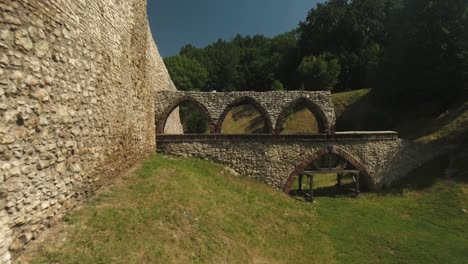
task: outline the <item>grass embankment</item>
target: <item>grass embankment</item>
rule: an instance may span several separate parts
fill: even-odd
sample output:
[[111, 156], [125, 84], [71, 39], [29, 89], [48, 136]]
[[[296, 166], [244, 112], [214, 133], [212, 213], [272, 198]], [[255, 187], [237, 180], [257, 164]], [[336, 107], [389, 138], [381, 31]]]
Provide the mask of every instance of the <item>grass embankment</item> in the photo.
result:
[[443, 140], [444, 142], [457, 141], [461, 138], [466, 138], [465, 134], [468, 132], [468, 101], [454, 105], [442, 113], [431, 103], [404, 110], [398, 109], [386, 109], [375, 104], [372, 99], [369, 90], [358, 90], [349, 92], [333, 94], [332, 98], [337, 116], [337, 130], [343, 131], [348, 130], [393, 130], [398, 131], [401, 137], [419, 142], [426, 143]]
[[[334, 105], [337, 118], [337, 131], [364, 130], [394, 130], [399, 132], [401, 137], [425, 143], [441, 140], [450, 141], [457, 140], [461, 137], [466, 138], [464, 134], [468, 133], [468, 102], [456, 105], [442, 113], [438, 113], [431, 104], [425, 105], [409, 110], [402, 111], [397, 109], [390, 110], [380, 107], [373, 103], [368, 88], [354, 91], [332, 94], [332, 101]], [[248, 105], [244, 105], [234, 108], [228, 114], [223, 124], [223, 133], [262, 133], [264, 124], [262, 118], [256, 109]], [[308, 109], [300, 107], [296, 109], [292, 109], [291, 114], [286, 121], [283, 133], [313, 133], [318, 131], [315, 117]]]
[[[239, 134], [246, 133], [250, 134], [255, 133], [261, 133], [265, 131], [264, 126], [264, 122], [259, 112], [252, 105], [242, 105], [233, 108], [227, 115], [223, 123], [222, 129], [222, 133], [229, 134]], [[299, 105], [290, 111], [290, 113], [284, 125], [282, 133], [286, 134], [297, 133], [318, 133], [318, 126], [315, 116], [304, 106]], [[358, 101], [368, 94], [369, 90], [367, 89], [363, 89], [355, 91], [333, 94], [332, 99], [335, 107], [336, 115], [339, 116], [351, 105]]]
[[259, 183], [232, 174], [222, 166], [206, 161], [191, 159], [154, 156], [146, 161], [135, 174], [124, 179], [120, 184], [94, 198], [86, 206], [67, 215], [62, 234], [51, 238], [39, 251], [32, 263], [307, 263], [466, 263], [468, 259], [468, 214], [462, 210], [468, 208], [468, 189], [466, 183], [458, 183], [455, 179], [441, 178], [448, 159], [440, 159], [415, 172], [411, 181], [403, 182], [399, 187], [380, 194], [364, 194], [359, 199], [345, 198], [319, 197], [315, 204], [301, 202]]
[[256, 108], [250, 105], [243, 105], [234, 107], [229, 111], [224, 120], [222, 126], [222, 134], [240, 134], [247, 133], [251, 134], [256, 133], [261, 133], [265, 131], [265, 123], [260, 114], [256, 109]]
[[[251, 105], [243, 105], [232, 108], [232, 110], [228, 112], [222, 126], [222, 134], [245, 134], [266, 133], [266, 129], [264, 121], [259, 112]], [[299, 133], [318, 133], [318, 126], [314, 116], [306, 107], [297, 107], [296, 109], [292, 109], [291, 114], [285, 121], [283, 132], [284, 134]], [[277, 124], [271, 124], [274, 126]]]

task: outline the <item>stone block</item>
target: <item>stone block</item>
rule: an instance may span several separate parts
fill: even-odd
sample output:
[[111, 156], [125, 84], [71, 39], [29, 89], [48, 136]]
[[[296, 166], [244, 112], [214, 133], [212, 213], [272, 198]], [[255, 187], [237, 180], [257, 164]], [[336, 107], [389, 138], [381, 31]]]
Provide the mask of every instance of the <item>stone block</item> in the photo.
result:
[[24, 29], [19, 29], [21, 30], [16, 31], [15, 36], [15, 44], [21, 48], [22, 48], [27, 51], [31, 50], [33, 47], [33, 43], [29, 35], [29, 33], [28, 31]]

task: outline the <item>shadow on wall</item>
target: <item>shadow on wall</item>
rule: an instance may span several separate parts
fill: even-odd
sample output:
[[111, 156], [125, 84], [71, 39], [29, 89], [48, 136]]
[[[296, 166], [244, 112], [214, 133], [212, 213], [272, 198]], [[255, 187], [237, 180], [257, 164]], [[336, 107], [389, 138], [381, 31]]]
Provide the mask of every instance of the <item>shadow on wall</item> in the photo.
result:
[[372, 102], [372, 94], [366, 94], [352, 104], [346, 107], [345, 111], [337, 115], [336, 128], [337, 131], [377, 131], [388, 130], [394, 127], [394, 118], [392, 113], [374, 105]]
[[403, 178], [397, 181], [388, 189], [381, 193], [382, 195], [391, 194], [401, 194], [404, 189], [421, 190], [433, 186], [438, 180], [451, 180], [463, 183], [468, 183], [468, 165], [466, 161], [468, 160], [468, 145], [466, 142], [458, 146], [458, 150], [452, 151], [448, 154], [438, 156], [426, 162], [421, 166], [413, 170]]
[[395, 182], [392, 187], [386, 189], [379, 195], [398, 194], [402, 194], [405, 189], [417, 190], [421, 190], [432, 186], [440, 179], [447, 178], [445, 173], [450, 163], [450, 159], [448, 155], [445, 155], [434, 158], [418, 168], [413, 170], [409, 173], [403, 178]]

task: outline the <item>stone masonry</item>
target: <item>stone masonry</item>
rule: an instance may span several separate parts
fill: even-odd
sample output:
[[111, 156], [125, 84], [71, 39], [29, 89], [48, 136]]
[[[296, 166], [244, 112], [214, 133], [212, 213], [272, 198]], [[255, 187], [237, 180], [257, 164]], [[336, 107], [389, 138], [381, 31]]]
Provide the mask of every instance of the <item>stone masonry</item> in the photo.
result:
[[[85, 0], [0, 0], [0, 263], [9, 263], [13, 255], [61, 216], [89, 196], [100, 186], [154, 151], [155, 145], [155, 129], [154, 104], [156, 91], [175, 89], [155, 45], [148, 26], [145, 0], [109, 0], [105, 1]], [[174, 133], [182, 129], [176, 118], [168, 120], [170, 129]]]
[[378, 190], [385, 186], [389, 186], [396, 180], [403, 177], [416, 168], [438, 155], [444, 150], [428, 145], [422, 145], [398, 139], [396, 132], [342, 132], [332, 136], [322, 135], [233, 135], [179, 135], [160, 135], [158, 142], [158, 151], [172, 155], [196, 157], [210, 160], [224, 164], [241, 174], [265, 183], [273, 187], [287, 192], [298, 175], [315, 160], [328, 153], [333, 153], [345, 159], [361, 172], [363, 187], [372, 190]]
[[280, 133], [281, 126], [287, 117], [288, 110], [297, 103], [304, 103], [315, 116], [318, 122], [320, 133], [332, 134], [335, 129], [335, 113], [331, 99], [330, 92], [291, 91], [283, 92], [237, 92], [219, 93], [185, 92], [181, 91], [175, 92], [167, 91], [157, 92], [156, 99], [156, 116], [158, 128], [157, 129], [158, 134], [171, 133], [168, 131], [164, 131], [165, 121], [172, 111], [183, 102], [188, 101], [195, 103], [211, 120], [214, 132], [219, 133], [221, 129], [222, 122], [229, 111], [232, 107], [240, 104], [247, 103], [253, 105], [265, 119], [269, 132], [274, 133]]

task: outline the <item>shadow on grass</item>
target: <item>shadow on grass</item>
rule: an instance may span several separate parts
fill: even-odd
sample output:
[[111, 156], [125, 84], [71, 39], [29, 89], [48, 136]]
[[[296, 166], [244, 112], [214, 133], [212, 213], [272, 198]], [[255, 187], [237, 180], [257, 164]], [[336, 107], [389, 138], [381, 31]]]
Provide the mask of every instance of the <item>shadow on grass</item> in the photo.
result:
[[394, 127], [391, 125], [395, 122], [394, 115], [389, 111], [385, 110], [377, 106], [373, 103], [372, 94], [366, 94], [359, 99], [355, 102], [348, 106], [346, 108], [337, 118], [336, 125], [336, 131], [370, 130], [389, 130], [389, 128]]
[[468, 109], [468, 104], [465, 99], [455, 103], [448, 109], [443, 108], [436, 102], [429, 102], [417, 104], [405, 109], [401, 108], [396, 105], [385, 105], [380, 104], [372, 92], [363, 96], [353, 103], [347, 106], [342, 113], [337, 116], [336, 129], [338, 131], [367, 130], [365, 131], [378, 130], [394, 130], [398, 132], [401, 138], [410, 139], [417, 139], [434, 133], [442, 138], [449, 137], [443, 133], [453, 133], [449, 139], [457, 139], [465, 126], [463, 124], [464, 116]]
[[[314, 198], [321, 197], [344, 198], [356, 198], [355, 187], [355, 183], [349, 183], [347, 184], [343, 184], [340, 188], [336, 186], [330, 186], [315, 188], [313, 194]], [[301, 191], [297, 189], [293, 189], [288, 194], [295, 199], [301, 201], [310, 201], [309, 189], [304, 189]]]
[[251, 133], [255, 134], [268, 133], [268, 129], [267, 128], [266, 123], [262, 116], [258, 116], [250, 122], [248, 129]]
[[385, 189], [380, 193], [381, 195], [396, 194], [403, 194], [404, 190], [422, 190], [433, 186], [438, 180], [443, 179], [449, 179], [445, 176], [446, 174], [446, 170], [450, 163], [450, 157], [447, 155], [443, 155], [435, 158], [409, 173], [405, 178], [401, 179], [394, 183], [392, 187]]

